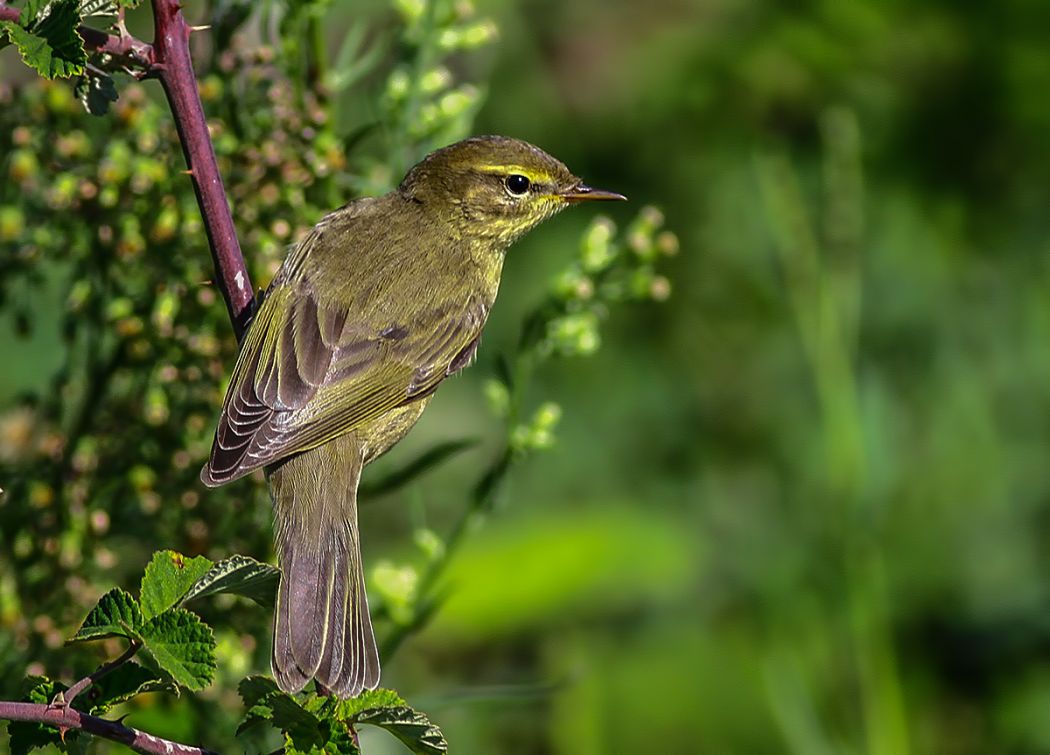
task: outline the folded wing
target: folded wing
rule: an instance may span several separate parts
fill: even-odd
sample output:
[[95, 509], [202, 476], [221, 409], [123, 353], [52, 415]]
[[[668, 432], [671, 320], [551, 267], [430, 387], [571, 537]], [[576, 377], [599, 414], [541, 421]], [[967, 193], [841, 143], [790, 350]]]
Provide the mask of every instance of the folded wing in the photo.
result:
[[210, 458], [200, 477], [209, 486], [221, 485], [288, 456], [313, 448], [378, 418], [392, 409], [431, 393], [448, 374], [457, 370], [473, 351], [487, 315], [487, 306], [479, 301], [413, 306], [410, 322], [352, 322], [346, 308], [320, 303], [305, 282], [276, 285], [265, 299], [246, 336], [227, 391]]

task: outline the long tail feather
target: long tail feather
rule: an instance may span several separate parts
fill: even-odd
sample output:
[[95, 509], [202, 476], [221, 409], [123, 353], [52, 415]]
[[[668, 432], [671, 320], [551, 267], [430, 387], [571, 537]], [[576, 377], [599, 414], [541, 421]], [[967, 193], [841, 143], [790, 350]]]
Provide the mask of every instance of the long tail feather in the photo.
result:
[[357, 526], [356, 489], [360, 474], [360, 453], [349, 435], [290, 459], [271, 472], [270, 485], [275, 507], [278, 552], [282, 571], [275, 617], [272, 669], [279, 686], [287, 692], [299, 692], [312, 677], [340, 697], [351, 697], [378, 686], [380, 671], [378, 655], [368, 609]]

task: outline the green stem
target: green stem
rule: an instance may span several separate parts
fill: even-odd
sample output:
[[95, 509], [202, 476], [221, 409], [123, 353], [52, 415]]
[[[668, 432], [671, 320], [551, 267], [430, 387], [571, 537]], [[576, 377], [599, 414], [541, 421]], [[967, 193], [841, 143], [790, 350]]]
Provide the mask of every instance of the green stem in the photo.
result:
[[397, 164], [397, 175], [403, 174], [415, 161], [409, 132], [412, 124], [416, 122], [421, 104], [421, 84], [423, 77], [433, 64], [434, 34], [437, 0], [426, 0], [420, 31], [420, 38], [411, 75], [404, 113], [398, 124], [397, 142], [395, 149]]
[[327, 73], [327, 62], [326, 45], [320, 16], [322, 9], [316, 7], [309, 10], [307, 18], [307, 30], [306, 37], [308, 41], [306, 78], [308, 85], [313, 92], [323, 99], [326, 95], [323, 83]]

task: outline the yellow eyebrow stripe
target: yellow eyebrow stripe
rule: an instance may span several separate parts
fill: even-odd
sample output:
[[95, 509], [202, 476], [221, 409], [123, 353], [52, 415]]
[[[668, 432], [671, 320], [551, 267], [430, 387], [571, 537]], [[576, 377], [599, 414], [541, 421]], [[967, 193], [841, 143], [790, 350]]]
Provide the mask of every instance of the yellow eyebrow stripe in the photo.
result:
[[546, 173], [539, 173], [523, 166], [510, 164], [485, 164], [485, 165], [472, 166], [478, 172], [504, 175], [517, 174], [523, 175], [533, 183], [550, 183], [554, 180], [551, 175]]

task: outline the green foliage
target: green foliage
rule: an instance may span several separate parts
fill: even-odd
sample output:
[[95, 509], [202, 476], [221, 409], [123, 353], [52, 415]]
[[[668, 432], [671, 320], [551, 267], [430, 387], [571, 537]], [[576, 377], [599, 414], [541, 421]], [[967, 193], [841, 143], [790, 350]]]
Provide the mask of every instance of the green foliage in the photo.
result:
[[216, 666], [215, 655], [215, 641], [211, 630], [194, 614], [184, 609], [175, 608], [169, 610], [146, 621], [139, 633], [145, 651], [163, 671], [169, 675], [175, 683], [192, 691], [204, 690], [214, 678]]
[[181, 603], [190, 591], [213, 566], [212, 562], [201, 556], [190, 559], [171, 551], [162, 551], [155, 554], [150, 563], [146, 566], [140, 589], [140, 601], [144, 619], [150, 619]]
[[273, 608], [280, 575], [279, 570], [270, 565], [261, 563], [249, 557], [236, 555], [214, 564], [183, 593], [180, 602], [215, 594], [228, 593], [246, 597], [267, 608]]
[[285, 738], [287, 751], [300, 753], [319, 752], [357, 753], [355, 725], [362, 723], [373, 725], [388, 731], [400, 740], [413, 752], [428, 755], [447, 752], [447, 744], [439, 729], [422, 714], [408, 706], [396, 692], [384, 689], [366, 691], [357, 697], [347, 700], [308, 695], [300, 700], [279, 690], [271, 679], [250, 676], [239, 684], [239, 691], [247, 712], [238, 730], [239, 734], [264, 722], [281, 731]]
[[[386, 192], [422, 157], [435, 149], [465, 137], [482, 102], [482, 90], [472, 82], [458, 83], [453, 64], [458, 55], [475, 52], [493, 42], [498, 33], [492, 20], [477, 18], [472, 4], [441, 0], [393, 2], [399, 18], [398, 33], [394, 41], [398, 62], [387, 74], [378, 96], [379, 108], [372, 102], [366, 105], [374, 120], [355, 123], [356, 134], [364, 135], [376, 128], [381, 129], [380, 152], [353, 160], [354, 171], [351, 187], [363, 196]], [[347, 60], [348, 80], [361, 79], [379, 59], [373, 52], [361, 50], [354, 59], [354, 52], [362, 46], [351, 37], [345, 43], [339, 58]], [[335, 72], [335, 84], [346, 86]]]
[[[69, 643], [93, 642], [112, 657], [126, 640], [121, 658], [95, 668], [94, 680], [74, 705], [99, 714], [131, 702], [134, 715], [167, 726], [189, 721], [204, 744], [229, 748], [235, 717], [228, 705], [180, 705], [170, 716], [167, 698], [146, 693], [231, 685], [248, 670], [266, 667], [268, 615], [233, 595], [271, 606], [278, 575], [273, 567], [234, 552], [266, 554], [271, 546], [268, 503], [254, 480], [203, 493], [197, 476], [236, 345], [211, 280], [211, 265], [190, 181], [183, 174], [169, 113], [140, 83], [120, 84], [108, 75], [128, 62], [94, 55], [74, 88], [48, 81], [14, 89], [0, 82], [0, 308], [11, 315], [19, 347], [32, 355], [0, 378], [0, 477], [5, 537], [0, 540], [0, 628], [18, 636], [18, 652], [0, 654], [0, 679], [22, 678], [28, 658], [45, 668], [81, 666], [85, 650], [61, 651], [62, 630], [88, 614]], [[332, 2], [216, 3], [211, 63], [199, 62], [201, 90], [222, 172], [255, 283], [263, 285], [271, 278], [288, 243], [353, 194], [387, 191], [423, 153], [469, 133], [483, 95], [474, 57], [497, 37], [494, 21], [478, 17], [468, 2], [396, 3], [389, 18], [357, 17], [332, 61], [325, 50], [327, 19], [342, 10]], [[429, 624], [448, 590], [443, 581], [466, 534], [492, 511], [510, 473], [533, 452], [552, 447], [562, 412], [535, 375], [553, 356], [596, 355], [601, 324], [620, 303], [661, 300], [669, 288], [655, 268], [674, 244], [653, 210], [644, 210], [620, 239], [610, 219], [598, 221], [582, 235], [580, 253], [529, 318], [517, 344], [490, 347], [504, 353], [488, 391], [500, 423], [494, 439], [479, 432], [447, 432], [421, 452], [362, 485], [362, 498], [420, 491], [417, 484], [483, 452], [493, 458], [474, 485], [458, 481], [467, 503], [411, 528], [417, 553], [373, 560], [376, 626], [386, 631], [385, 661], [400, 643]], [[356, 724], [385, 728], [417, 753], [447, 750], [442, 732], [392, 691], [375, 691], [350, 702], [283, 694], [257, 680], [241, 687], [247, 710], [241, 741], [268, 752], [278, 732], [290, 751], [357, 751]], [[116, 5], [86, 0], [78, 4], [67, 30], [86, 19], [113, 32]], [[247, 21], [278, 34], [271, 46], [246, 44], [238, 32]], [[109, 585], [141, 582], [138, 600]], [[44, 19], [43, 4], [29, 4], [34, 20]]]
[[142, 693], [162, 690], [178, 692], [178, 686], [195, 691], [206, 688], [213, 680], [216, 668], [215, 641], [212, 631], [198, 616], [179, 606], [191, 598], [223, 593], [245, 595], [264, 602], [267, 592], [271, 601], [276, 582], [276, 569], [241, 556], [215, 564], [203, 557], [188, 558], [172, 551], [156, 552], [144, 571], [139, 601], [117, 587], [101, 598], [71, 639], [72, 643], [117, 636], [127, 638], [134, 647], [141, 646], [147, 656], [174, 686], [142, 667], [127, 663], [108, 673], [92, 701], [101, 710]]
[[111, 104], [117, 101], [118, 95], [115, 83], [110, 76], [92, 71], [78, 79], [74, 89], [76, 97], [90, 114], [100, 116], [107, 113]]
[[129, 594], [119, 588], [114, 588], [102, 597], [88, 615], [78, 630], [68, 641], [72, 643], [109, 637], [118, 637], [133, 638], [141, 628], [144, 622], [142, 611], [137, 601]]
[[95, 681], [84, 695], [89, 705], [91, 714], [99, 715], [142, 694], [152, 692], [166, 692], [178, 695], [180, 691], [175, 683], [160, 678], [158, 674], [138, 664], [130, 661], [122, 664]]
[[348, 720], [354, 723], [363, 723], [383, 728], [395, 736], [413, 752], [423, 755], [433, 755], [448, 752], [448, 745], [439, 729], [427, 719], [425, 715], [406, 706], [387, 707], [374, 706], [362, 709]]
[[81, 19], [80, 0], [27, 0], [17, 22], [7, 21], [0, 22], [0, 31], [5, 32], [9, 40], [17, 49], [24, 63], [46, 78], [68, 78], [82, 73], [87, 59], [82, 40], [77, 31]]
[[[86, 19], [96, 17], [102, 17], [107, 18], [117, 16], [118, 12], [118, 4], [116, 0], [80, 0], [79, 5], [79, 12], [82, 19]], [[126, 3], [124, 7], [128, 7]]]
[[391, 493], [403, 487], [428, 471], [463, 451], [476, 447], [479, 442], [475, 439], [460, 439], [442, 442], [433, 446], [428, 450], [402, 467], [379, 478], [370, 479], [359, 487], [359, 496], [365, 500], [378, 496]]

